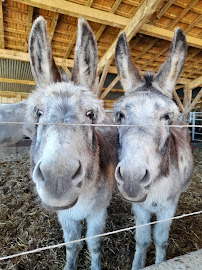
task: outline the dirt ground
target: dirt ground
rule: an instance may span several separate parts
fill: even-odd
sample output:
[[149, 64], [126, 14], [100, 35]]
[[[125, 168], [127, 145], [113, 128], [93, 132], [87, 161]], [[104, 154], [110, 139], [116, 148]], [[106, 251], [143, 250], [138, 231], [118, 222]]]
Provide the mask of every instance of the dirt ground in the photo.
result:
[[[58, 223], [56, 214], [47, 211], [43, 209], [35, 191], [34, 185], [30, 179], [29, 172], [29, 153], [25, 152], [21, 154], [13, 154], [0, 157], [0, 257], [63, 242], [61, 229]], [[202, 248], [202, 215], [196, 215], [173, 221], [170, 233], [169, 244], [167, 252], [167, 259], [194, 251]], [[134, 231], [115, 234], [104, 238], [102, 245], [102, 262], [103, 270], [126, 270], [131, 269], [135, 248]], [[0, 261], [0, 269], [19, 270], [40, 270], [45, 269], [58, 270], [63, 269], [65, 262], [65, 248], [63, 247], [19, 257], [13, 259]], [[202, 149], [195, 148], [193, 152], [195, 159], [195, 169], [192, 177], [192, 181], [189, 189], [183, 193], [180, 199], [176, 215], [202, 210]], [[107, 222], [106, 231], [111, 231], [135, 225], [130, 204], [121, 200], [119, 194], [115, 191], [108, 211], [109, 215]], [[85, 244], [83, 249], [79, 255], [78, 262], [78, 269], [83, 270], [89, 270], [90, 258]], [[154, 264], [155, 254], [154, 244], [148, 249], [147, 265]]]

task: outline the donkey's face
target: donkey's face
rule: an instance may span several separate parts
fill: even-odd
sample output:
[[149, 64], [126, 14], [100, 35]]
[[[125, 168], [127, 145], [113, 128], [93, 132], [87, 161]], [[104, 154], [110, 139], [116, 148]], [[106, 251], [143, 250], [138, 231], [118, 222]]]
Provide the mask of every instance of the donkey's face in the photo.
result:
[[[123, 87], [126, 93], [115, 105], [114, 110], [116, 121], [120, 124], [119, 131], [119, 162], [116, 169], [115, 175], [119, 189], [123, 197], [130, 201], [140, 202], [145, 200], [154, 180], [156, 180], [160, 175], [166, 177], [168, 173], [165, 158], [170, 132], [169, 126], [178, 116], [178, 108], [172, 100], [172, 91], [181, 72], [184, 62], [186, 54], [186, 40], [182, 31], [178, 27], [175, 31], [171, 49], [169, 56], [156, 75], [148, 73], [143, 77], [132, 63], [130, 57], [127, 42], [124, 33], [120, 34], [117, 42], [115, 55], [117, 69]], [[120, 125], [134, 125], [124, 127]]]
[[[46, 24], [43, 18], [39, 17], [34, 23], [31, 31], [29, 43], [29, 50], [33, 75], [38, 87], [30, 96], [28, 102], [28, 117], [33, 121], [39, 123], [36, 128], [35, 137], [31, 148], [32, 170], [32, 177], [36, 185], [38, 193], [46, 207], [51, 210], [57, 210], [66, 209], [73, 206], [76, 202], [81, 192], [84, 185], [85, 178], [94, 176], [97, 172], [97, 168], [92, 165], [98, 154], [92, 127], [79, 125], [86, 123], [98, 123], [102, 121], [104, 117], [104, 112], [100, 101], [97, 100], [89, 90], [92, 88], [95, 80], [97, 64], [97, 49], [93, 34], [87, 22], [83, 20], [79, 20], [77, 42], [75, 50], [75, 61], [72, 81], [66, 82], [60, 82], [60, 75], [55, 65], [46, 33]], [[73, 125], [65, 126], [65, 124], [78, 124], [78, 126]], [[39, 125], [44, 122], [46, 125]], [[47, 125], [52, 122], [54, 125]]]

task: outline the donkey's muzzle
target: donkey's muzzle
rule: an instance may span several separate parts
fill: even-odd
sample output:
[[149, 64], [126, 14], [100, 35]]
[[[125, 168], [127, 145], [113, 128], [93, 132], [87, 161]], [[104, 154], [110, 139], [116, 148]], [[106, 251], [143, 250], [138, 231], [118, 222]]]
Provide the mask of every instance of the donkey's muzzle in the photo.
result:
[[53, 159], [46, 160], [42, 160], [37, 163], [34, 168], [32, 177], [37, 186], [37, 190], [43, 202], [47, 205], [54, 208], [57, 207], [63, 207], [68, 208], [68, 205], [71, 205], [78, 197], [82, 188], [83, 184], [83, 180], [85, 176], [85, 172], [80, 160], [72, 157], [70, 158], [66, 157], [66, 159], [63, 159], [63, 162]]
[[115, 176], [118, 186], [120, 192], [123, 198], [127, 200], [127, 201], [136, 202], [141, 202], [145, 200], [151, 183], [151, 173], [149, 168], [146, 164], [136, 163], [132, 165], [134, 166], [126, 166], [126, 163], [120, 162], [117, 166], [115, 172]]

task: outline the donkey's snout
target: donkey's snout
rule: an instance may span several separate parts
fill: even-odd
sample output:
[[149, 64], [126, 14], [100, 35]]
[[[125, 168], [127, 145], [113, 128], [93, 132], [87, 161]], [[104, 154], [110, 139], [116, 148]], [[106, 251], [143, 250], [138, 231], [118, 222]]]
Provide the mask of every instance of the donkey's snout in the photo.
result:
[[66, 162], [64, 163], [57, 162], [53, 160], [54, 161], [45, 161], [45, 160], [38, 163], [35, 167], [33, 173], [33, 177], [34, 181], [45, 185], [50, 187], [50, 186], [54, 187], [55, 186], [61, 190], [61, 192], [65, 192], [66, 189], [72, 186], [77, 186], [75, 187], [81, 188], [81, 183], [84, 177], [84, 169], [80, 161], [76, 159], [72, 158], [70, 160], [66, 159]]
[[136, 162], [136, 164], [130, 164], [130, 166], [125, 165], [121, 161], [117, 166], [116, 170], [115, 171], [115, 177], [120, 191], [124, 197], [130, 198], [134, 198], [141, 197], [146, 194], [148, 189], [149, 189], [151, 181], [151, 174], [150, 170], [146, 164], [143, 164]]
[[125, 182], [129, 181], [133, 181], [137, 184], [139, 184], [143, 187], [145, 187], [150, 184], [151, 180], [151, 174], [150, 170], [147, 165], [137, 166], [132, 166], [130, 167], [122, 165], [119, 163], [116, 168], [115, 173], [115, 177], [119, 185], [124, 183]]

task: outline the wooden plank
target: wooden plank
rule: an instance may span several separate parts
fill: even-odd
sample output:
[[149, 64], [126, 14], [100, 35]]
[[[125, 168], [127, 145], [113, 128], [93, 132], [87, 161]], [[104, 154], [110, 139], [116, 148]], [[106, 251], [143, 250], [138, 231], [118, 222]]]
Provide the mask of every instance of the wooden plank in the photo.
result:
[[22, 99], [22, 97], [20, 93], [17, 93], [16, 96], [16, 102], [20, 102]]
[[[158, 27], [151, 25], [147, 24], [143, 24], [140, 30], [139, 31], [140, 33], [151, 36], [158, 38], [167, 40], [171, 41], [173, 37], [173, 31], [172, 31]], [[202, 49], [202, 39], [189, 36], [186, 35], [187, 43], [190, 46], [196, 47], [197, 48]]]
[[202, 76], [190, 82], [190, 89], [196, 88], [197, 87], [201, 85], [202, 85]]
[[72, 75], [68, 68], [66, 66], [62, 66], [63, 69], [68, 76], [70, 79]]
[[72, 49], [74, 44], [76, 41], [77, 35], [77, 31], [75, 31], [72, 38], [71, 42], [70, 42], [68, 47], [65, 53], [64, 58], [68, 58], [69, 55]]
[[190, 91], [189, 83], [187, 83], [184, 87], [184, 93], [183, 104], [185, 112], [187, 112], [187, 110], [189, 107], [191, 103], [192, 93], [192, 91]]
[[55, 30], [55, 28], [56, 28], [59, 17], [59, 13], [55, 13], [52, 21], [50, 30], [49, 34], [49, 38], [50, 44], [52, 41]]
[[180, 14], [181, 15], [176, 16], [176, 17], [169, 25], [170, 29], [171, 28], [177, 24], [184, 16], [185, 18], [185, 16], [190, 10], [190, 9], [194, 7], [199, 0], [194, 0], [190, 1], [187, 5], [186, 8], [184, 8]]
[[[21, 60], [19, 61], [29, 62], [29, 55], [28, 53], [16, 51], [4, 49], [0, 49], [0, 58], [6, 59]], [[55, 57], [54, 58], [56, 65], [61, 66], [73, 67], [74, 60], [70, 59], [66, 59]]]
[[194, 99], [191, 104], [187, 110], [187, 114], [188, 113], [192, 110], [193, 110], [197, 103], [200, 99], [202, 96], [202, 87], [201, 89], [197, 95]]
[[[155, 0], [151, 1], [147, 0], [143, 0], [145, 1], [142, 1], [138, 8], [137, 12], [135, 14], [130, 20], [124, 29], [125, 32], [127, 37], [127, 40], [130, 41], [135, 34], [139, 31], [142, 26], [151, 15], [153, 14], [160, 3], [164, 1], [160, 0]], [[116, 44], [116, 41], [115, 40], [108, 50], [101, 59], [98, 64], [98, 72], [104, 68], [106, 62], [111, 59], [114, 55], [115, 48]]]
[[157, 14], [156, 17], [157, 20], [161, 18], [163, 15], [173, 3], [175, 0], [169, 0], [162, 8]]
[[119, 80], [119, 76], [117, 75], [115, 78], [105, 90], [102, 94], [101, 93], [100, 99], [104, 99], [104, 98], [110, 91]]
[[36, 83], [34, 81], [22, 80], [7, 78], [0, 78], [0, 82], [11, 83], [19, 84], [32, 85], [36, 85]]
[[[106, 27], [106, 25], [102, 25], [97, 32], [95, 36], [96, 41], [98, 41], [98, 40], [104, 31]], [[116, 0], [109, 12], [111, 13], [115, 13], [115, 12], [119, 6], [122, 0]]]
[[[64, 58], [68, 58], [70, 53], [72, 49], [74, 44], [75, 44], [77, 36], [77, 30], [76, 30], [73, 35], [72, 38], [71, 42], [69, 44], [67, 49], [66, 50], [65, 55], [64, 53]], [[87, 4], [85, 5], [88, 7], [90, 7], [93, 1], [94, 0], [88, 0]]]
[[[129, 20], [129, 19], [118, 15], [110, 14], [110, 16], [109, 17], [109, 12], [107, 12], [92, 8], [67, 1], [61, 0], [42, 0], [44, 1], [38, 0], [16, 0], [16, 2], [20, 2], [20, 3], [28, 5], [55, 12], [79, 18], [80, 17], [82, 17], [88, 20], [107, 25], [114, 26], [112, 27], [124, 28], [127, 24]], [[154, 2], [158, 1], [160, 0], [156, 0]]]
[[0, 48], [4, 49], [5, 47], [4, 33], [4, 29], [3, 16], [3, 8], [2, 4], [3, 6], [3, 1], [1, 1], [0, 4]]
[[99, 96], [100, 94], [104, 84], [106, 77], [108, 73], [109, 68], [111, 63], [111, 60], [109, 60], [105, 66], [103, 71], [102, 74], [97, 90], [95, 93], [99, 98]]
[[184, 112], [184, 108], [182, 103], [175, 89], [173, 91], [173, 96], [177, 103], [177, 104], [182, 112]]
[[27, 52], [28, 48], [28, 43], [30, 31], [31, 31], [32, 21], [34, 9], [34, 7], [30, 6], [28, 8], [27, 23], [26, 35], [26, 39], [24, 47], [24, 52]]
[[30, 93], [18, 92], [4, 91], [0, 91], [0, 96], [3, 97], [13, 98], [14, 97], [15, 99], [17, 94], [21, 94], [22, 99], [23, 98], [26, 98], [29, 94]]

